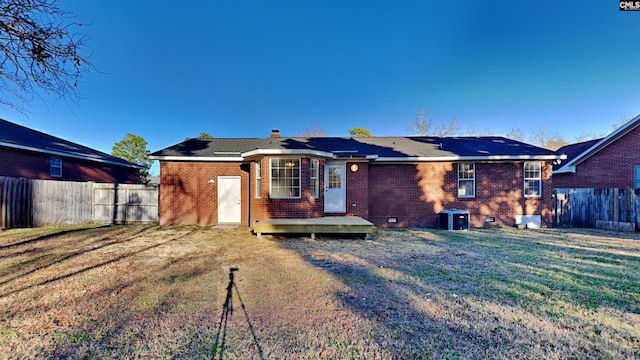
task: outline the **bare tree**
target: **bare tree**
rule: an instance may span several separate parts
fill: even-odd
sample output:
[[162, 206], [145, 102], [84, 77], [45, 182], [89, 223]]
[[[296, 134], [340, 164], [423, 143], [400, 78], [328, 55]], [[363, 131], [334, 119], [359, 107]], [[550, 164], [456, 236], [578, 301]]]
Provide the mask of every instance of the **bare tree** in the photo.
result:
[[482, 129], [477, 126], [472, 124], [468, 126], [466, 131], [465, 134], [467, 136], [489, 136], [493, 135], [493, 133], [490, 129], [486, 128]]
[[627, 117], [621, 117], [619, 121], [611, 124], [612, 128], [615, 130], [616, 130], [631, 120], [631, 118]]
[[569, 143], [565, 140], [561, 138], [557, 138], [555, 139], [551, 139], [546, 142], [542, 145], [542, 147], [550, 150], [555, 151], [564, 146], [569, 145]]
[[[586, 141], [605, 137], [608, 134], [602, 133], [598, 134], [591, 132], [582, 132], [581, 134], [575, 137], [574, 142], [582, 142]], [[611, 123], [611, 126], [614, 131], [621, 127], [632, 119], [629, 117], [621, 117], [618, 122]]]
[[460, 127], [459, 120], [456, 118], [452, 119], [448, 124], [439, 124], [434, 127], [433, 118], [425, 119], [425, 113], [423, 108], [419, 108], [417, 116], [414, 121], [408, 124], [407, 129], [411, 132], [419, 136], [439, 136], [443, 137], [448, 136], [452, 136], [456, 134], [460, 131]]
[[583, 142], [595, 139], [604, 137], [606, 135], [591, 133], [593, 132], [582, 132], [582, 133], [574, 138], [574, 142], [579, 143], [579, 142]]
[[425, 119], [424, 109], [422, 107], [418, 109], [417, 117], [414, 120], [414, 121], [408, 124], [407, 128], [410, 132], [414, 133], [419, 136], [427, 136], [432, 126], [433, 119]]
[[74, 29], [83, 25], [72, 21], [68, 22], [72, 15], [59, 8], [57, 0], [0, 0], [0, 102], [22, 112], [24, 105], [28, 103], [39, 90], [65, 97], [77, 98], [76, 86], [82, 74], [94, 67], [80, 52], [84, 46], [88, 36], [76, 34]]
[[563, 146], [568, 145], [568, 142], [557, 133], [552, 133], [546, 124], [544, 124], [531, 132], [531, 142], [536, 145], [554, 151]]
[[507, 138], [514, 140], [523, 142], [524, 140], [525, 142], [525, 137], [523, 131], [519, 128], [515, 126], [511, 128], [511, 129], [506, 135]]
[[327, 133], [326, 126], [322, 125], [317, 122], [313, 121], [315, 122], [310, 123], [308, 127], [307, 128], [302, 130], [299, 134], [294, 135], [294, 136], [299, 137], [326, 137]]
[[441, 136], [439, 137], [453, 136], [459, 133], [460, 127], [459, 121], [457, 118], [453, 118], [451, 121], [446, 124], [440, 124], [436, 127], [432, 133], [433, 136]]

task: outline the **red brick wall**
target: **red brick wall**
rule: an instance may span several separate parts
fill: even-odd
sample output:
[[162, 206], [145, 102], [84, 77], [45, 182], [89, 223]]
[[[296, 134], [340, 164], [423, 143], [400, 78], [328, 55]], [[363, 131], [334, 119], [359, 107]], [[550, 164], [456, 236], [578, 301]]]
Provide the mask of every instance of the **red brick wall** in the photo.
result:
[[[346, 165], [346, 209], [347, 215], [358, 216], [368, 220], [369, 214], [369, 206], [370, 202], [369, 197], [369, 167], [368, 163], [356, 163], [348, 162]], [[354, 164], [358, 165], [358, 170], [354, 172], [350, 167]]]
[[[552, 218], [551, 208], [552, 190], [550, 181], [551, 173], [551, 165], [543, 162], [543, 181], [542, 185], [543, 195], [539, 198], [524, 198], [523, 193], [523, 163], [475, 163], [476, 187], [476, 197], [468, 199], [457, 198], [457, 165], [453, 163], [429, 163], [409, 165], [392, 165], [370, 164], [369, 169], [369, 218], [376, 226], [419, 227], [437, 227], [437, 214], [443, 209], [462, 209], [470, 212], [471, 225], [477, 227], [486, 225], [485, 220], [486, 216], [496, 216], [496, 225], [511, 226], [515, 224], [515, 215], [542, 215], [543, 226], [550, 226]], [[386, 222], [392, 217], [397, 218], [396, 224]]]
[[269, 177], [270, 161], [268, 157], [260, 159], [261, 167], [261, 175], [262, 189], [259, 199], [255, 195], [255, 163], [251, 163], [251, 183], [250, 210], [251, 214], [250, 219], [251, 223], [268, 218], [307, 218], [320, 217], [324, 215], [324, 211], [323, 202], [324, 194], [322, 190], [324, 186], [324, 161], [320, 159], [319, 172], [320, 191], [318, 200], [312, 197], [310, 191], [310, 158], [301, 158], [301, 197], [298, 199], [278, 199], [269, 197]]
[[[160, 162], [160, 224], [196, 224], [201, 226], [216, 225], [218, 220], [217, 203], [217, 176], [241, 176], [241, 220], [242, 224], [248, 224], [248, 201], [249, 191], [247, 186], [249, 177], [248, 170], [248, 165], [242, 165], [238, 163], [213, 163], [191, 162]], [[208, 183], [211, 178], [216, 183]]]
[[101, 183], [122, 183], [129, 184], [141, 183], [139, 175], [139, 170], [121, 166], [97, 163], [61, 156], [54, 156], [62, 159], [62, 177], [50, 177], [50, 160], [53, 155], [5, 148], [0, 148], [0, 176], [21, 177], [33, 179], [77, 181], [91, 181]]
[[[359, 163], [357, 172], [350, 171], [351, 161], [346, 166], [346, 215], [356, 215], [372, 221], [376, 226], [423, 227], [437, 227], [437, 215], [440, 210], [455, 208], [469, 210], [473, 226], [484, 226], [485, 216], [495, 216], [497, 225], [513, 226], [515, 215], [542, 215], [543, 225], [551, 226], [551, 165], [543, 162], [543, 196], [539, 198], [523, 198], [523, 163], [476, 164], [476, 197], [472, 199], [457, 199], [457, 166], [453, 163], [437, 163], [410, 165], [387, 165]], [[249, 224], [266, 218], [308, 218], [324, 216], [324, 161], [320, 160], [320, 191], [318, 200], [310, 196], [310, 158], [301, 158], [301, 199], [269, 199], [269, 158], [262, 158], [261, 163], [262, 190], [259, 198], [255, 193], [255, 162], [245, 165], [229, 164], [174, 162], [161, 162], [160, 224], [187, 224], [212, 225], [217, 223], [217, 186], [208, 183], [208, 179], [223, 175], [239, 175], [242, 180], [242, 224]], [[398, 224], [386, 223], [389, 216], [398, 218]]]
[[637, 128], [603, 149], [577, 166], [575, 173], [557, 174], [553, 175], [553, 186], [556, 188], [622, 188], [633, 187], [634, 166], [640, 165], [640, 128]]

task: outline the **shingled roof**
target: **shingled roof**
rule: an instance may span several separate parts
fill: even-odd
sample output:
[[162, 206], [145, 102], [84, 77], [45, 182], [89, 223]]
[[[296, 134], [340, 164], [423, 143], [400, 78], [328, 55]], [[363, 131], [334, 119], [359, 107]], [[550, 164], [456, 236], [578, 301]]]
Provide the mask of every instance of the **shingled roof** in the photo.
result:
[[444, 161], [465, 160], [470, 161], [495, 160], [552, 160], [563, 159], [565, 155], [559, 155], [552, 151], [503, 137], [366, 137], [347, 138], [337, 137], [281, 138], [237, 138], [191, 139], [155, 152], [151, 154], [150, 159], [169, 161], [243, 161], [259, 155], [294, 154], [306, 154], [335, 159], [344, 158], [366, 158], [377, 162], [386, 161]]
[[558, 167], [553, 169], [554, 174], [567, 173], [574, 173], [576, 170], [576, 166], [610, 145], [614, 143], [619, 139], [636, 129], [640, 128], [640, 115], [638, 115], [615, 130], [604, 138], [592, 140], [587, 142], [574, 144], [566, 146], [557, 150], [557, 154], [564, 154], [568, 156], [566, 161], [565, 161]]
[[[598, 139], [594, 139], [586, 141], [573, 144], [566, 145], [558, 149], [555, 153], [562, 154], [567, 156], [566, 162], [570, 162], [581, 154], [585, 151], [590, 148], [597, 143], [603, 139], [598, 137]], [[557, 164], [554, 164], [553, 169], [554, 171], [560, 168], [564, 165], [561, 163]]]
[[140, 169], [146, 168], [128, 161], [99, 151], [85, 146], [44, 133], [19, 125], [0, 118], [0, 147], [10, 148], [73, 158], [89, 161], [109, 164]]

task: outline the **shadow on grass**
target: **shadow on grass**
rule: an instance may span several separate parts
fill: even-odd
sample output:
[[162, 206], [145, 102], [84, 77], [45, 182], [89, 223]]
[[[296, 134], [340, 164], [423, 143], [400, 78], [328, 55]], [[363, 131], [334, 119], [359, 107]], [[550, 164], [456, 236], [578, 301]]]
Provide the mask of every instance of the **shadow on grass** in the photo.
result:
[[264, 359], [263, 352], [246, 309], [238, 288], [234, 281], [234, 272], [239, 271], [239, 268], [235, 267], [231, 267], [229, 270], [229, 281], [226, 288], [227, 290], [218, 325], [213, 348], [215, 352], [214, 358], [223, 359], [226, 346], [226, 338], [228, 322], [230, 316], [233, 316], [233, 290], [235, 289], [238, 300], [252, 337], [253, 343], [257, 350], [259, 359]]
[[[50, 335], [38, 357], [45, 358], [114, 358], [131, 357], [166, 358], [171, 348], [172, 359], [185, 353], [184, 344], [188, 344], [191, 339], [200, 335], [199, 331], [206, 335], [207, 324], [213, 324], [216, 311], [216, 286], [211, 284], [214, 279], [211, 273], [213, 262], [211, 254], [181, 250], [180, 242], [198, 230], [182, 231], [175, 235], [167, 234], [152, 238], [131, 239], [140, 233], [133, 227], [126, 227], [131, 231], [118, 235], [120, 247], [97, 256], [90, 251], [83, 252], [86, 257], [77, 262], [69, 263], [73, 256], [65, 256], [67, 264], [61, 270], [54, 267], [46, 271], [59, 274], [44, 281], [32, 281], [29, 286], [20, 287], [4, 293], [0, 303], [6, 299], [21, 302], [20, 306], [12, 307], [0, 315], [0, 330], [7, 319], [31, 317], [43, 312], [47, 313], [47, 321], [38, 323], [50, 328]], [[54, 300], [49, 295], [63, 289], [68, 291]], [[159, 252], [153, 250], [170, 244], [172, 246]], [[48, 300], [29, 299], [40, 294]], [[204, 342], [210, 350], [211, 341], [206, 337]], [[42, 331], [42, 329], [25, 329], [21, 331]], [[195, 354], [206, 354], [203, 350]], [[182, 252], [174, 254], [175, 249]], [[60, 281], [60, 287], [55, 285]]]
[[[54, 232], [47, 234], [28, 239], [23, 240], [15, 243], [11, 243], [4, 245], [0, 245], [0, 250], [12, 248], [42, 241], [53, 238], [56, 238], [64, 235], [78, 233], [86, 232], [88, 228], [84, 228], [72, 229], [60, 229]], [[102, 225], [104, 226], [93, 227], [91, 230], [110, 227], [110, 225]]]
[[[38, 323], [39, 329], [28, 329], [23, 325], [16, 334], [39, 334], [43, 339], [40, 348], [31, 341], [26, 347], [40, 358], [140, 358], [204, 359], [243, 358], [264, 359], [263, 351], [239, 288], [234, 279], [234, 271], [230, 271], [225, 300], [217, 283], [224, 278], [218, 262], [219, 251], [227, 251], [212, 241], [204, 242], [201, 229], [159, 231], [127, 242], [135, 230], [129, 226], [130, 231], [119, 237], [121, 246], [99, 253], [88, 251], [78, 261], [66, 254], [67, 259], [49, 267], [46, 271], [56, 276], [42, 280], [37, 274], [28, 275], [29, 286], [0, 287], [12, 291], [0, 299], [0, 304], [17, 304], [0, 313], [0, 347], [14, 346], [16, 354], [25, 354], [24, 349], [12, 345], [23, 342], [15, 334], [2, 339], [3, 334], [12, 329], [3, 327], [7, 320], [18, 319], [17, 323]], [[233, 320], [233, 313], [240, 309], [244, 316]], [[27, 320], [45, 313], [47, 319]], [[67, 291], [57, 297], [55, 293], [61, 290]], [[49, 329], [43, 331], [41, 323]]]
[[[444, 231], [381, 231], [374, 241], [335, 240], [317, 241], [290, 239], [281, 242], [282, 246], [297, 252], [309, 263], [336, 276], [347, 287], [347, 291], [335, 294], [343, 306], [380, 325], [375, 336], [377, 342], [393, 348], [396, 358], [513, 358], [576, 357], [581, 358], [632, 357], [640, 354], [640, 349], [634, 341], [638, 335], [633, 315], [639, 313], [640, 289], [636, 284], [640, 282], [640, 263], [636, 257], [591, 249], [573, 240], [566, 241], [564, 234], [544, 231], [526, 233], [494, 229], [453, 233]], [[395, 234], [411, 234], [400, 241], [393, 239]], [[606, 245], [615, 248], [615, 242]], [[624, 248], [634, 245], [620, 244]]]
[[[73, 358], [189, 358], [190, 347], [184, 348], [190, 339], [200, 336], [205, 324], [214, 320], [208, 316], [215, 311], [213, 306], [198, 308], [198, 313], [193, 314], [179, 308], [177, 304], [188, 304], [192, 294], [181, 289], [193, 282], [200, 284], [210, 275], [209, 266], [193, 267], [190, 263], [187, 270], [183, 265], [192, 262], [194, 258], [188, 258], [169, 263], [151, 273], [137, 275], [128, 280], [118, 280], [110, 287], [106, 287], [95, 293], [87, 294], [87, 298], [74, 298], [58, 305], [67, 309], [79, 308], [92, 313], [82, 322], [65, 329], [64, 316], [60, 315], [54, 320], [58, 326], [54, 348], [48, 351], [48, 358], [62, 359]], [[192, 352], [197, 358], [212, 358], [204, 351]], [[91, 301], [96, 303], [92, 310]]]
[[[119, 239], [116, 235], [112, 241], [110, 237], [104, 238], [99, 237], [90, 241], [90, 243], [95, 243], [96, 245], [87, 249], [76, 251], [72, 251], [63, 255], [50, 257], [44, 256], [40, 258], [45, 260], [43, 264], [38, 264], [36, 259], [34, 266], [30, 266], [30, 269], [26, 271], [12, 271], [18, 275], [2, 281], [0, 281], [0, 285], [4, 285], [11, 282], [34, 273], [64, 262], [76, 257], [111, 246], [116, 244], [120, 244], [127, 241], [132, 237], [138, 234], [138, 231], [129, 235], [127, 239]], [[110, 264], [158, 247], [178, 239], [174, 238], [164, 242], [155, 244], [135, 251], [116, 256], [104, 261], [92, 264], [70, 272], [64, 273], [42, 281], [33, 283], [0, 293], [1, 298], [17, 293], [36, 287], [49, 284]], [[17, 267], [25, 266], [21, 263], [7, 268], [10, 270]]]

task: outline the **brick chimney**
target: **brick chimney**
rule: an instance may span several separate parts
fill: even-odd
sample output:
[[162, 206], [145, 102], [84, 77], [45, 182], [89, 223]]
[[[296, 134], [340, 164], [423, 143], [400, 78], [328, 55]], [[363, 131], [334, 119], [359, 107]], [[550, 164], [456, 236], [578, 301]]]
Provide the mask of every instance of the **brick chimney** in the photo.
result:
[[280, 133], [278, 129], [272, 129], [270, 138], [281, 138]]

